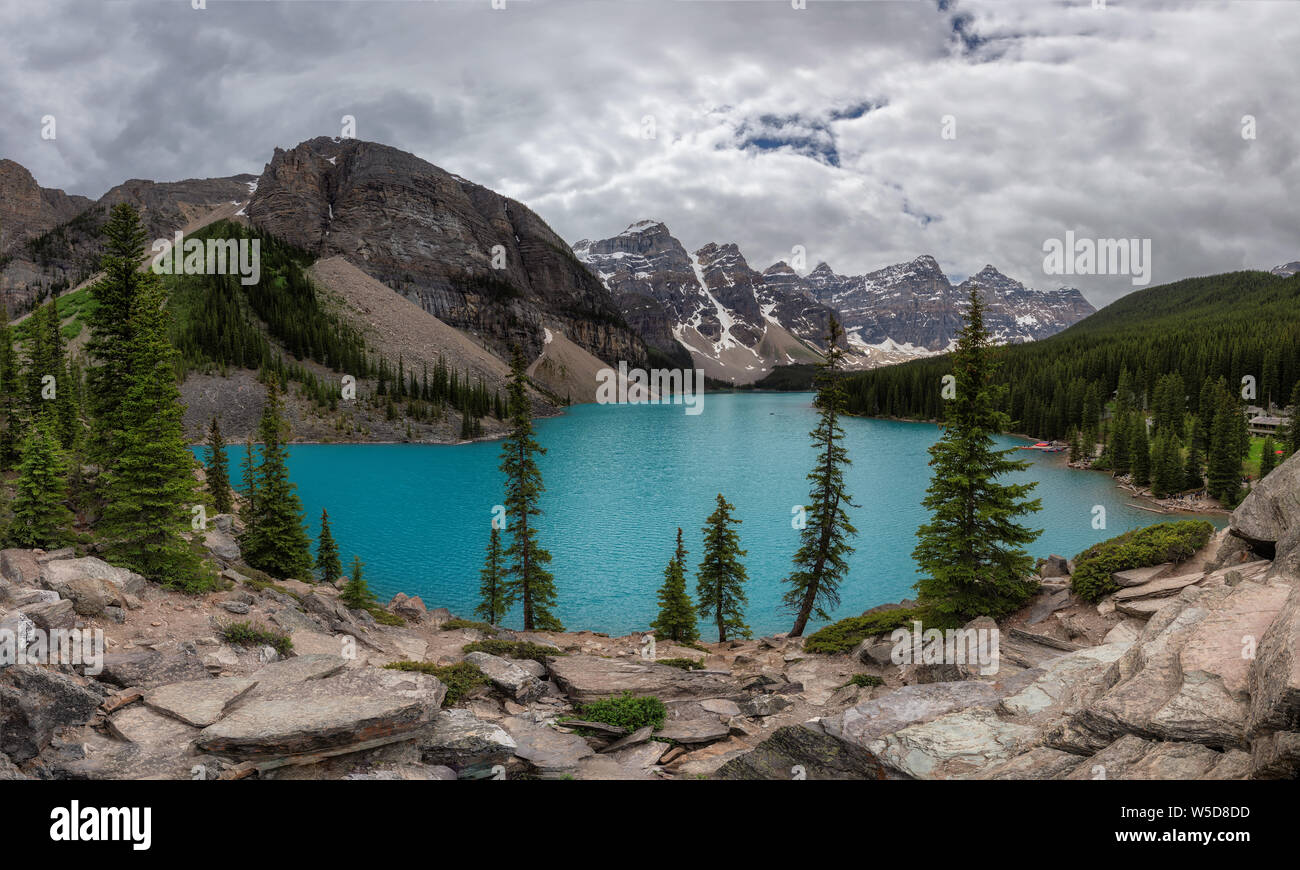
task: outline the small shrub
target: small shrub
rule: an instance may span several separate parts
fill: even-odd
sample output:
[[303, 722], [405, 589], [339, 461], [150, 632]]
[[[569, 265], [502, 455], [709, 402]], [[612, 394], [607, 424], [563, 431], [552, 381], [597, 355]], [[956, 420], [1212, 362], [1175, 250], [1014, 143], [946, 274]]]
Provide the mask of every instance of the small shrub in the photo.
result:
[[365, 608], [379, 624], [391, 626], [406, 626], [406, 621], [402, 617], [387, 610], [377, 605], [373, 605]]
[[1158, 524], [1133, 530], [1095, 545], [1076, 556], [1071, 582], [1072, 590], [1087, 601], [1095, 602], [1119, 589], [1111, 577], [1114, 572], [1185, 560], [1207, 544], [1214, 531], [1212, 524], [1202, 519]]
[[488, 639], [467, 644], [461, 648], [464, 653], [481, 652], [500, 657], [516, 659], [530, 659], [542, 664], [546, 664], [546, 658], [564, 654], [563, 652], [549, 647], [528, 642], [497, 639]]
[[845, 685], [851, 685], [861, 687], [872, 687], [885, 685], [882, 677], [875, 675], [863, 673], [859, 673], [854, 675]]
[[271, 646], [282, 656], [286, 656], [293, 650], [292, 640], [288, 634], [265, 626], [247, 621], [236, 621], [220, 627], [220, 636], [228, 643], [241, 646]]
[[459, 629], [473, 629], [485, 632], [490, 635], [496, 635], [498, 630], [493, 626], [485, 622], [474, 621], [457, 618], [453, 618], [443, 623], [440, 630], [447, 631]]
[[685, 670], [697, 670], [705, 668], [703, 662], [688, 658], [667, 658], [655, 660], [657, 664], [665, 665], [678, 668]]
[[892, 610], [874, 612], [866, 615], [846, 618], [823, 628], [809, 636], [804, 643], [804, 650], [811, 653], [834, 654], [850, 652], [865, 638], [889, 632], [906, 625], [918, 616], [914, 609], [901, 608]]
[[603, 723], [625, 729], [631, 732], [650, 724], [656, 730], [662, 727], [666, 718], [666, 705], [655, 696], [635, 697], [630, 692], [626, 692], [619, 697], [599, 700], [579, 707], [577, 719]]
[[452, 665], [442, 666], [429, 662], [406, 661], [395, 662], [385, 665], [386, 669], [423, 673], [436, 677], [448, 688], [442, 706], [450, 706], [458, 703], [479, 687], [486, 684], [488, 680], [478, 667], [468, 662], [460, 662]]

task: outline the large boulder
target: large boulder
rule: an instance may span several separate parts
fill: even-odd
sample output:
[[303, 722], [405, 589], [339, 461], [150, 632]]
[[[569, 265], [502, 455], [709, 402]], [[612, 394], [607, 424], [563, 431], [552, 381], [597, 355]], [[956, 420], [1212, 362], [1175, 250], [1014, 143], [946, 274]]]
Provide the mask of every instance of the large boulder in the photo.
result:
[[1250, 703], [1248, 732], [1253, 736], [1269, 730], [1300, 731], [1300, 585], [1291, 588], [1284, 604], [1259, 642], [1250, 679]]
[[976, 707], [941, 716], [928, 722], [912, 725], [873, 741], [868, 748], [887, 766], [910, 777], [920, 779], [940, 779], [973, 777], [997, 763], [1027, 751], [1034, 745], [1039, 735], [1038, 728], [1002, 719], [994, 710], [986, 707]]
[[905, 686], [879, 698], [872, 699], [822, 720], [822, 727], [829, 736], [866, 748], [872, 741], [913, 724], [925, 722], [961, 709], [992, 706], [998, 703], [1001, 694], [993, 684], [979, 681], [959, 681]]
[[545, 725], [541, 725], [520, 716], [505, 718], [501, 724], [517, 744], [513, 753], [518, 757], [524, 759], [540, 778], [551, 779], [577, 774], [582, 760], [596, 754], [586, 740], [576, 734], [561, 732]]
[[556, 656], [549, 660], [548, 668], [557, 685], [577, 704], [618, 696], [626, 692], [639, 696], [654, 696], [664, 701], [725, 697], [737, 694], [739, 686], [731, 676], [707, 671], [690, 671], [649, 662], [610, 659], [586, 655]]
[[361, 750], [412, 738], [433, 722], [446, 693], [446, 687], [432, 675], [369, 668], [342, 671], [333, 677], [295, 682], [246, 700], [223, 718], [203, 730], [196, 742], [201, 750], [255, 762], [261, 767], [274, 767], [286, 763], [308, 763], [323, 757]]
[[518, 703], [527, 703], [543, 696], [546, 692], [546, 685], [530, 672], [519, 665], [507, 659], [477, 651], [469, 653], [466, 657], [466, 661], [476, 666], [488, 679], [494, 687]]
[[101, 681], [123, 688], [130, 687], [148, 689], [166, 684], [211, 678], [201, 658], [183, 651], [167, 652], [148, 650], [136, 650], [123, 653], [109, 653], [104, 656], [102, 672], [97, 676]]
[[148, 707], [193, 727], [203, 728], [221, 719], [229, 709], [248, 693], [257, 684], [254, 680], [238, 677], [227, 677], [192, 681], [161, 686], [146, 692], [144, 702]]
[[15, 665], [0, 670], [0, 753], [21, 764], [33, 758], [45, 748], [58, 730], [67, 726], [83, 725], [91, 719], [103, 697], [62, 674], [46, 668], [32, 665]]
[[1218, 780], [1246, 778], [1250, 769], [1250, 755], [1240, 750], [1218, 751], [1202, 744], [1191, 742], [1154, 742], [1129, 733], [1088, 759], [1081, 759], [1077, 767], [1063, 778], [1074, 780]]
[[713, 778], [727, 780], [878, 780], [888, 778], [888, 771], [871, 752], [828, 735], [814, 724], [780, 727], [752, 751], [726, 762], [713, 774]]
[[1232, 513], [1230, 527], [1232, 534], [1249, 542], [1264, 555], [1271, 557], [1276, 544], [1300, 527], [1300, 453], [1293, 455], [1262, 480], [1256, 483], [1249, 494]]
[[40, 580], [40, 566], [37, 560], [36, 551], [24, 549], [9, 548], [0, 551], [0, 578], [14, 585], [35, 585]]
[[431, 727], [420, 738], [419, 744], [423, 761], [428, 764], [448, 766], [467, 779], [491, 775], [491, 770], [498, 765], [504, 766], [515, 754], [517, 744], [514, 738], [498, 724], [478, 719], [470, 710], [451, 708], [442, 711], [436, 716]]
[[124, 568], [115, 567], [95, 557], [82, 557], [44, 562], [41, 566], [40, 584], [45, 588], [62, 592], [63, 587], [75, 581], [98, 580], [112, 584], [120, 594], [139, 595], [146, 586], [145, 578]]

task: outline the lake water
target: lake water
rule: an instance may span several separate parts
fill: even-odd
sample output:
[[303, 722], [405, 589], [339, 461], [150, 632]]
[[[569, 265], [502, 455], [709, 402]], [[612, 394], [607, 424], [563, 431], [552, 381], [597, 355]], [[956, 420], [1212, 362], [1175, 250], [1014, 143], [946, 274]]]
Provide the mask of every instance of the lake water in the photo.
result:
[[[810, 394], [708, 394], [701, 415], [687, 416], [681, 406], [575, 406], [561, 417], [537, 421], [538, 440], [549, 450], [539, 463], [547, 489], [541, 500], [540, 541], [551, 552], [559, 599], [558, 614], [566, 627], [622, 634], [645, 629], [656, 613], [656, 594], [680, 524], [688, 551], [688, 589], [693, 592], [703, 524], [720, 492], [735, 506], [749, 580], [747, 618], [756, 635], [788, 630], [792, 621], [779, 602], [799, 535], [792, 525], [792, 507], [805, 502], [813, 453], [807, 433], [816, 425]], [[500, 504], [499, 441], [462, 445], [296, 445], [291, 448], [290, 470], [304, 504], [314, 541], [321, 508], [327, 507], [346, 567], [355, 553], [364, 561], [369, 583], [383, 602], [400, 590], [468, 618], [477, 601], [478, 578], [494, 505]], [[929, 477], [927, 449], [940, 434], [934, 425], [846, 418], [846, 444], [853, 463], [845, 478], [858, 507], [850, 515], [859, 532], [836, 618], [855, 615], [872, 606], [911, 597], [917, 573], [911, 558], [917, 528], [927, 517], [920, 505]], [[1136, 527], [1175, 518], [1140, 510], [1105, 474], [1068, 470], [1065, 455], [1023, 451], [1044, 506], [1029, 522], [1045, 531], [1030, 550], [1035, 557], [1056, 553], [1070, 557], [1094, 543]], [[1106, 529], [1093, 529], [1094, 505], [1106, 508]], [[504, 624], [520, 627], [516, 612]], [[1026, 443], [1003, 437], [1006, 447]], [[704, 638], [717, 637], [702, 624]]]

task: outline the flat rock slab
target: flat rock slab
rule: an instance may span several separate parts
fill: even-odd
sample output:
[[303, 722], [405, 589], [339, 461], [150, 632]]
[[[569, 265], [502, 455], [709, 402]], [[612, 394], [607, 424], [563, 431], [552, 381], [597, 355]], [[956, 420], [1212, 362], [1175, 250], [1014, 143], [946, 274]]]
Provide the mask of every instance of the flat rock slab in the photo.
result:
[[1134, 600], [1114, 602], [1115, 608], [1119, 613], [1139, 619], [1148, 620], [1163, 607], [1169, 604], [1170, 598], [1148, 598]]
[[329, 678], [343, 671], [349, 662], [341, 656], [328, 654], [310, 654], [296, 656], [267, 664], [249, 677], [258, 684], [254, 691], [254, 695], [263, 695], [288, 685], [314, 680]]
[[[617, 754], [619, 751], [639, 745], [649, 741], [653, 733], [653, 725], [646, 725], [632, 733], [615, 741], [602, 749], [601, 752], [609, 754]], [[664, 746], [666, 752], [667, 744], [659, 743]]]
[[1071, 594], [1067, 588], [1048, 595], [1033, 604], [1025, 621], [1030, 625], [1038, 624], [1055, 612], [1070, 606], [1071, 602]]
[[144, 697], [145, 705], [159, 712], [179, 720], [188, 725], [200, 728], [207, 727], [222, 718], [233, 704], [242, 698], [258, 683], [254, 680], [237, 676], [169, 684], [149, 690]]
[[832, 737], [862, 746], [877, 738], [917, 723], [925, 722], [954, 711], [974, 707], [991, 707], [999, 701], [1001, 694], [994, 685], [980, 681], [958, 681], [905, 686], [884, 696], [867, 701], [821, 721], [825, 732]]
[[1089, 702], [1105, 688], [1096, 682], [1111, 663], [1118, 659], [1130, 646], [1130, 642], [1103, 645], [1064, 655], [1043, 665], [1043, 673], [1024, 689], [1002, 700], [1000, 708], [1009, 715], [1033, 715], [1047, 710], [1067, 708]]
[[1203, 573], [1189, 574], [1163, 577], [1140, 585], [1127, 587], [1116, 592], [1113, 597], [1116, 603], [1135, 599], [1167, 597], [1177, 593], [1187, 586], [1193, 585], [1205, 578]]
[[1084, 760], [1075, 770], [1063, 778], [1074, 780], [1208, 780], [1239, 779], [1249, 772], [1249, 755], [1241, 751], [1220, 752], [1198, 743], [1174, 742], [1152, 742], [1129, 733], [1089, 759]]
[[580, 761], [595, 754], [586, 741], [577, 735], [560, 732], [517, 716], [505, 719], [501, 724], [514, 740], [516, 744], [514, 754], [528, 762], [543, 778], [555, 778], [563, 775], [576, 773]]
[[648, 741], [634, 746], [630, 746], [606, 753], [621, 765], [632, 768], [647, 769], [657, 764], [670, 748], [670, 744], [660, 741]]
[[146, 689], [178, 682], [211, 678], [200, 657], [181, 652], [167, 653], [150, 650], [141, 650], [123, 653], [111, 653], [104, 656], [103, 670], [98, 679], [122, 688], [134, 687]]
[[682, 745], [693, 745], [710, 743], [729, 737], [730, 733], [728, 726], [717, 718], [701, 718], [699, 719], [681, 719], [668, 721], [654, 736], [658, 738], [669, 740]]
[[548, 662], [548, 668], [559, 688], [578, 704], [614, 697], [630, 691], [635, 696], [655, 696], [666, 702], [671, 701], [723, 697], [736, 694], [739, 688], [736, 680], [728, 675], [698, 671], [689, 671], [653, 663], [610, 659], [584, 655], [558, 656]]
[[1111, 578], [1118, 585], [1124, 588], [1142, 585], [1170, 574], [1174, 568], [1174, 563], [1163, 563], [1158, 565], [1124, 570], [1112, 573]]
[[344, 671], [333, 677], [290, 684], [240, 705], [221, 720], [203, 730], [197, 743], [202, 750], [257, 761], [290, 761], [296, 756], [327, 755], [373, 747], [410, 738], [434, 721], [446, 692], [446, 687], [431, 675], [367, 668]]
[[514, 662], [504, 658], [477, 651], [469, 653], [466, 657], [466, 661], [478, 667], [496, 689], [517, 702], [525, 704], [541, 697], [546, 693], [546, 687], [537, 677]]
[[170, 749], [178, 753], [184, 749], [196, 738], [200, 730], [177, 719], [140, 705], [134, 705], [122, 710], [105, 721], [110, 733], [119, 739], [153, 749]]

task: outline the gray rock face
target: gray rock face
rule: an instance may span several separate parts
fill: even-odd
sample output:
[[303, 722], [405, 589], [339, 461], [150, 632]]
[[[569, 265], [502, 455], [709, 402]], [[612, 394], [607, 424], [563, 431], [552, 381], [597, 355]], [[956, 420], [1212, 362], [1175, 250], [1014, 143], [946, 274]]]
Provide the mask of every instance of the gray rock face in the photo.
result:
[[247, 694], [257, 684], [253, 680], [236, 677], [229, 677], [170, 684], [150, 690], [144, 697], [144, 705], [193, 727], [203, 728], [221, 719], [231, 707]]
[[[505, 357], [509, 342], [520, 342], [528, 359], [536, 358], [544, 343], [543, 322], [559, 323], [564, 334], [601, 359], [641, 361], [647, 357], [643, 343], [628, 327], [605, 289], [537, 215], [519, 203], [451, 174], [408, 153], [376, 143], [320, 137], [286, 151], [278, 148], [262, 173], [247, 212], [253, 223], [319, 256], [340, 255], [449, 324], [484, 337]], [[493, 269], [493, 248], [503, 251], [505, 269]]]
[[209, 678], [208, 673], [200, 657], [182, 652], [167, 653], [150, 650], [140, 650], [124, 653], [109, 653], [104, 656], [103, 670], [97, 679], [124, 688], [132, 687], [147, 689], [167, 684]]
[[862, 748], [831, 737], [812, 726], [782, 726], [752, 751], [726, 762], [713, 774], [713, 778], [727, 780], [877, 780], [889, 778], [889, 773], [872, 753]]
[[0, 577], [12, 585], [34, 585], [39, 581], [40, 573], [40, 567], [32, 550], [10, 549], [0, 550]]
[[904, 728], [872, 742], [871, 750], [886, 765], [910, 777], [921, 779], [960, 778], [977, 776], [990, 766], [1028, 750], [1034, 745], [1039, 733], [1036, 728], [1002, 719], [991, 708], [977, 707], [944, 715], [930, 721]]
[[513, 757], [517, 748], [516, 740], [498, 724], [478, 719], [469, 710], [452, 708], [441, 711], [435, 718], [432, 725], [419, 741], [422, 758], [428, 764], [445, 765], [459, 772], [465, 771], [471, 774], [483, 774], [495, 765], [503, 765]]
[[1195, 742], [1153, 742], [1132, 734], [1127, 734], [1085, 761], [1064, 778], [1074, 780], [1203, 780], [1240, 779], [1249, 773], [1250, 756], [1239, 750], [1221, 752]]
[[596, 754], [583, 738], [575, 734], [561, 732], [544, 725], [540, 725], [515, 715], [504, 720], [501, 724], [515, 742], [514, 755], [525, 760], [541, 778], [555, 778], [576, 773], [582, 760]]
[[125, 595], [137, 595], [142, 591], [146, 582], [142, 576], [125, 569], [112, 566], [96, 557], [52, 560], [41, 565], [41, 585], [72, 601], [75, 610], [79, 615], [96, 616], [102, 614], [106, 606], [125, 607]]
[[865, 748], [873, 740], [913, 724], [925, 722], [960, 709], [994, 706], [1001, 695], [992, 684], [976, 681], [961, 681], [906, 686], [879, 698], [870, 700], [823, 720], [821, 725], [828, 735]]
[[1266, 550], [1262, 554], [1271, 557], [1269, 545], [1275, 545], [1300, 527], [1300, 453], [1287, 459], [1264, 479], [1256, 483], [1252, 490], [1232, 514], [1230, 525], [1232, 534]]
[[439, 680], [429, 675], [368, 668], [344, 671], [330, 678], [292, 683], [245, 701], [219, 721], [203, 730], [196, 743], [204, 751], [272, 764], [349, 752], [407, 739], [433, 722], [447, 689]]
[[21, 764], [33, 758], [47, 746], [58, 729], [88, 722], [103, 698], [64, 675], [43, 667], [32, 665], [14, 665], [0, 670], [0, 753]]
[[547, 667], [557, 684], [577, 705], [630, 692], [638, 696], [653, 695], [665, 701], [726, 697], [735, 695], [740, 687], [731, 676], [703, 671], [687, 671], [669, 666], [645, 662], [633, 662], [582, 655], [568, 655], [551, 659]]
[[1249, 734], [1256, 735], [1267, 730], [1300, 731], [1300, 586], [1292, 588], [1278, 614], [1259, 642], [1250, 680]]
[[466, 657], [466, 661], [478, 667], [497, 689], [519, 703], [527, 703], [543, 696], [546, 692], [546, 686], [535, 676], [517, 664], [509, 660], [481, 652], [471, 652]]

